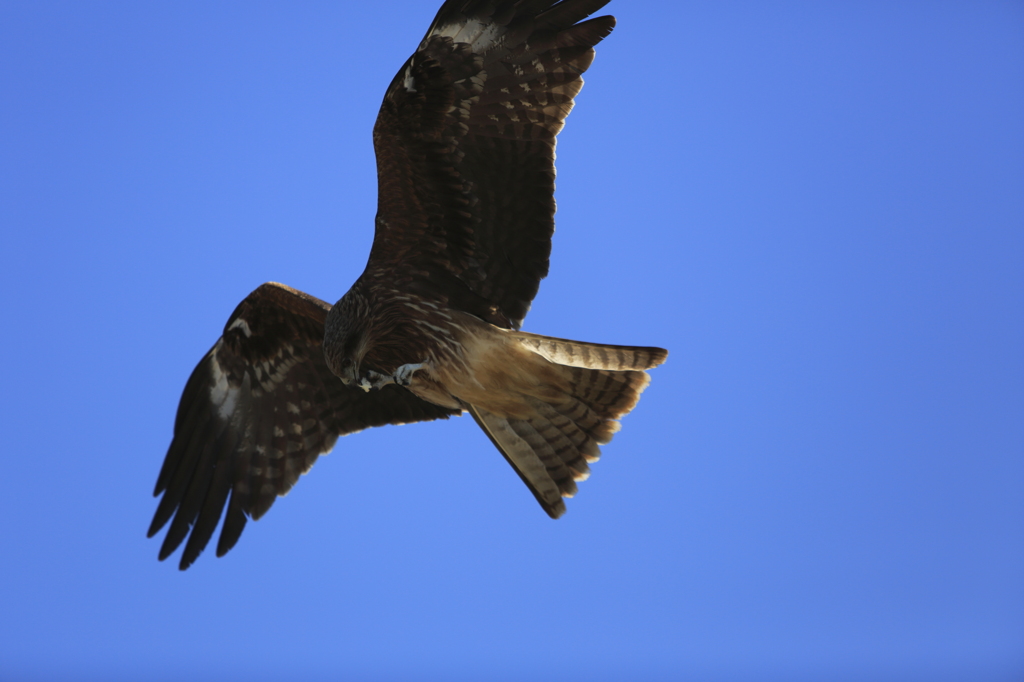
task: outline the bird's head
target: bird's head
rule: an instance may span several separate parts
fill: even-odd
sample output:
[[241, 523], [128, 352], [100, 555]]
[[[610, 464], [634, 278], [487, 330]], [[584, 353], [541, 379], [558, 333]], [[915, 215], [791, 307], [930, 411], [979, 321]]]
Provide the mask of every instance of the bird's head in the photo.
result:
[[363, 313], [364, 299], [352, 289], [329, 311], [325, 323], [324, 352], [329, 369], [347, 385], [353, 385], [359, 380], [361, 363], [366, 351], [366, 336], [362, 322], [365, 318]]

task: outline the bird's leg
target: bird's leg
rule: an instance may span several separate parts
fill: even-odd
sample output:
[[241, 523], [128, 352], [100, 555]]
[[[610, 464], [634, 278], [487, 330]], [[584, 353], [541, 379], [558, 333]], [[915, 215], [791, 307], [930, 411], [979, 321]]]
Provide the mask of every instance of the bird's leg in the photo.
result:
[[395, 378], [391, 376], [379, 373], [372, 370], [367, 370], [356, 384], [366, 392], [368, 392], [372, 389], [379, 389], [384, 386], [389, 384], [396, 383]]
[[366, 370], [356, 384], [366, 392], [368, 392], [373, 389], [379, 389], [388, 384], [395, 384], [406, 387], [411, 385], [414, 373], [425, 366], [425, 363], [410, 363], [399, 366], [395, 371], [393, 375], [387, 375], [376, 372], [372, 370]]
[[395, 371], [393, 378], [394, 383], [399, 385], [408, 387], [411, 383], [415, 372], [425, 367], [425, 363], [410, 363], [399, 366]]

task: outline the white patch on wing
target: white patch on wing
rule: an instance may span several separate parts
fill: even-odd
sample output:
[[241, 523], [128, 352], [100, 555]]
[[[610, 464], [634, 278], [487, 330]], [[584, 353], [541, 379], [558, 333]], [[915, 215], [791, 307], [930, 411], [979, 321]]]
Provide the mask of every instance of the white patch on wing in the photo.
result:
[[448, 24], [443, 26], [438, 26], [433, 32], [432, 36], [448, 37], [453, 38], [460, 32], [463, 27], [461, 24]]
[[497, 38], [505, 32], [505, 27], [489, 21], [483, 21], [471, 17], [465, 24], [455, 23], [439, 26], [433, 31], [432, 36], [447, 37], [451, 38], [454, 43], [467, 43], [471, 45], [474, 52], [479, 53], [489, 48], [495, 43]]
[[479, 53], [491, 47], [499, 36], [504, 33], [505, 27], [492, 23], [483, 24], [483, 30], [470, 41], [474, 48], [474, 52]]
[[404, 89], [408, 92], [413, 93], [417, 92], [415, 85], [415, 80], [412, 74], [412, 68], [411, 64], [406, 68], [405, 75], [403, 81], [403, 85]]
[[252, 333], [251, 329], [245, 320], [241, 318], [236, 319], [226, 330], [229, 331], [236, 329], [241, 329], [245, 337], [251, 337]]
[[210, 401], [217, 407], [219, 416], [225, 420], [230, 420], [237, 405], [239, 394], [239, 388], [231, 386], [228, 378], [221, 368], [216, 358], [216, 352], [220, 346], [220, 341], [211, 356], [211, 361], [210, 365], [213, 377], [213, 384], [210, 391]]

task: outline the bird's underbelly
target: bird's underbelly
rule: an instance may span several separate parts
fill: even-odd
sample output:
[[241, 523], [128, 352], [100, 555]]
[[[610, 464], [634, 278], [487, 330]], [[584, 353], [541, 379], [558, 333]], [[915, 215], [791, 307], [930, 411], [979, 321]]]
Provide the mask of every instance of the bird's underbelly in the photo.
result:
[[525, 417], [532, 412], [530, 397], [549, 401], [556, 400], [571, 390], [563, 368], [530, 351], [503, 330], [466, 314], [456, 327], [451, 345], [431, 353], [421, 369], [414, 375], [410, 390], [425, 400], [449, 407], [463, 407], [467, 404], [481, 407], [495, 414], [508, 417]]

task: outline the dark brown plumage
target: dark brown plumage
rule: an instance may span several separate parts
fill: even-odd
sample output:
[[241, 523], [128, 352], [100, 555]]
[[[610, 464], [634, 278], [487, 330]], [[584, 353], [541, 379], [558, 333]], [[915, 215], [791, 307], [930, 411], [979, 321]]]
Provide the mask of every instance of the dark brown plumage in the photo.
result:
[[450, 0], [443, 5], [419, 47], [390, 83], [374, 129], [379, 191], [375, 238], [365, 271], [335, 307], [280, 284], [263, 284], [235, 309], [221, 337], [191, 375], [180, 402], [173, 439], [155, 489], [163, 495], [149, 531], [150, 537], [172, 521], [159, 555], [162, 561], [188, 537], [180, 566], [187, 569], [208, 542], [226, 505], [227, 510], [217, 549], [218, 557], [234, 546], [249, 516], [257, 520], [342, 435], [372, 426], [429, 420], [469, 412], [552, 517], [559, 516], [590, 468], [650, 379], [644, 370], [663, 362], [668, 352], [657, 348], [606, 346], [550, 338], [518, 331], [547, 269], [554, 223], [554, 143], [594, 56], [593, 47], [614, 28], [612, 16], [583, 20], [608, 0], [520, 0], [516, 2]]

